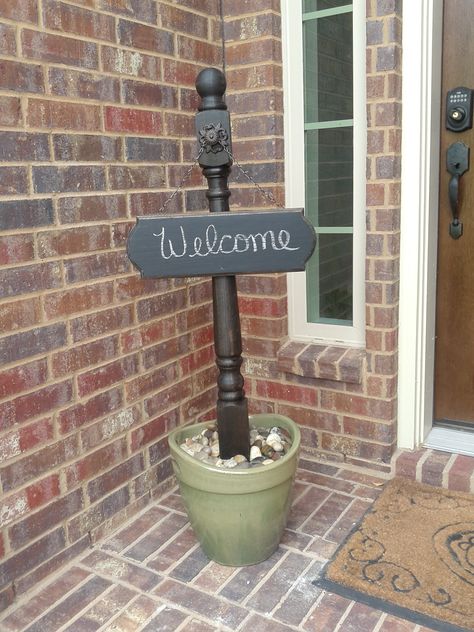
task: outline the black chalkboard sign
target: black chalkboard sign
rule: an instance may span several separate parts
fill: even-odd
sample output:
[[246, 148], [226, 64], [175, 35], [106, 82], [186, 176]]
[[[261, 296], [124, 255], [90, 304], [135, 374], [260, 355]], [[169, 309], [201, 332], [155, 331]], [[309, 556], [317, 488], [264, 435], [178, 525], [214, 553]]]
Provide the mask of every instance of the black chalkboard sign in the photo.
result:
[[304, 216], [302, 209], [284, 210], [279, 211], [216, 213], [193, 215], [139, 217], [128, 239], [128, 255], [133, 264], [140, 270], [142, 277], [153, 278], [231, 275], [235, 274], [296, 271], [304, 270], [305, 263], [314, 250], [316, 239], [313, 227]]

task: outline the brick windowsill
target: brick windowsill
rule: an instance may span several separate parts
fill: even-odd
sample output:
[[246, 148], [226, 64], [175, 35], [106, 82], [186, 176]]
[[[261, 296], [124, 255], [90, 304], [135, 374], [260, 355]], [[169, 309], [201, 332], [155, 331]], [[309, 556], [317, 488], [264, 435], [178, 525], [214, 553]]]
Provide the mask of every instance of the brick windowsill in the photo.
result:
[[282, 371], [306, 377], [360, 384], [362, 380], [365, 355], [365, 350], [351, 347], [339, 346], [332, 346], [287, 340], [280, 348], [277, 355], [278, 367]]

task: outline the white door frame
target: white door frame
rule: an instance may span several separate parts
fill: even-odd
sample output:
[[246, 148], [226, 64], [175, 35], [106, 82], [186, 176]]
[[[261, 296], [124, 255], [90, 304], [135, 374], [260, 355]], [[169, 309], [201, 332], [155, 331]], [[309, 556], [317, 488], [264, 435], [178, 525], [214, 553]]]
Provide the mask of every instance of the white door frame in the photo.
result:
[[398, 422], [398, 447], [412, 449], [420, 445], [431, 430], [433, 415], [434, 350], [435, 334], [436, 278], [438, 208], [439, 160], [442, 19], [443, 2], [439, 0], [403, 0], [403, 105], [400, 284], [399, 339]]

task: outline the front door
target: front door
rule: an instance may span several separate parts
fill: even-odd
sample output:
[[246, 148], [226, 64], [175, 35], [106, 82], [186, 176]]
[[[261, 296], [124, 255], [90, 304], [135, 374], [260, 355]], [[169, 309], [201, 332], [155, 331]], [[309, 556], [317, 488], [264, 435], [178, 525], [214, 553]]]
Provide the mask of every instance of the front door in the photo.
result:
[[[474, 129], [463, 129], [469, 117], [470, 92], [456, 88], [474, 88], [474, 0], [444, 0], [442, 96], [439, 210], [435, 373], [434, 419], [439, 422], [452, 421], [464, 423], [474, 430]], [[470, 165], [464, 175], [460, 175], [464, 168], [462, 162], [470, 157]], [[447, 92], [451, 90], [450, 99], [447, 105]], [[448, 164], [451, 174], [447, 169], [447, 154], [449, 150]], [[446, 121], [455, 131], [446, 128]], [[453, 218], [453, 210], [459, 221]]]

